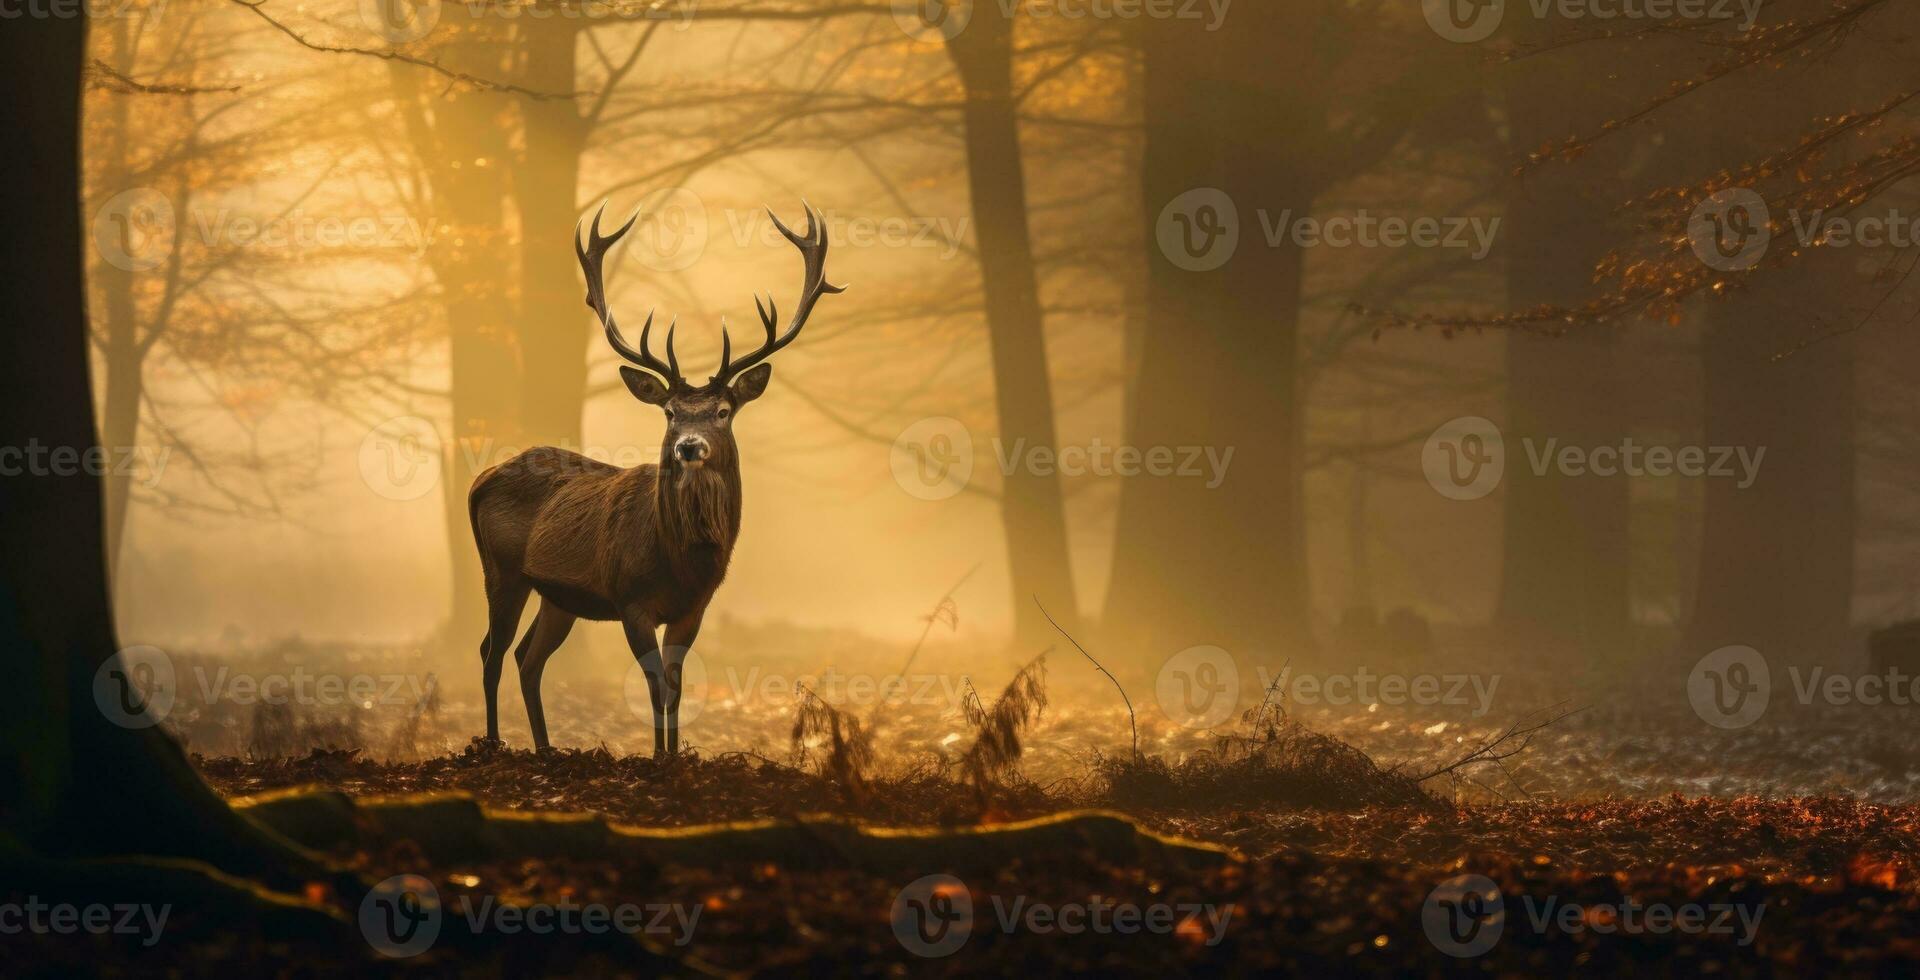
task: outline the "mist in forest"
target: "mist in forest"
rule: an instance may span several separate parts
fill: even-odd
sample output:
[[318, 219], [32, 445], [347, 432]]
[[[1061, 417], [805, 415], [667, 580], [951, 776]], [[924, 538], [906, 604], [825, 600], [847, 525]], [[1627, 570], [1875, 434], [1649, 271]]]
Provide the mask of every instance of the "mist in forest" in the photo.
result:
[[[723, 322], [736, 348], [759, 340], [756, 298], [794, 303], [802, 265], [771, 216], [797, 228], [818, 208], [836, 284], [737, 426], [745, 495], [741, 538], [711, 615], [734, 623], [854, 632], [906, 648], [950, 590], [960, 652], [1065, 646], [1038, 610], [1137, 671], [1204, 644], [1262, 664], [1364, 660], [1387, 620], [1429, 665], [1499, 649], [1537, 668], [1669, 662], [1679, 669], [1730, 643], [1800, 661], [1854, 663], [1869, 629], [1918, 613], [1920, 345], [1909, 330], [1912, 189], [1894, 185], [1891, 147], [1913, 138], [1910, 106], [1884, 106], [1906, 66], [1801, 49], [1622, 129], [1617, 121], [1686, 80], [1720, 71], [1723, 54], [1676, 26], [1567, 45], [1513, 4], [1497, 51], [1412, 3], [1142, 5], [1134, 16], [1027, 16], [1024, 5], [975, 4], [945, 21], [801, 3], [780, 18], [729, 5], [168, 2], [130, 4], [95, 23], [83, 128], [95, 385], [108, 469], [108, 545], [122, 640], [215, 652], [257, 650], [285, 640], [428, 649], [466, 673], [486, 624], [465, 494], [478, 473], [534, 445], [564, 446], [626, 467], [657, 460], [664, 418], [629, 395], [585, 296], [572, 239], [581, 219], [640, 220], [606, 265], [610, 305], [632, 344], [650, 311], [695, 380], [719, 364]], [[1774, 182], [1771, 249], [1756, 260], [1695, 247], [1722, 216], [1728, 173]], [[1878, 10], [1877, 30], [1911, 27], [1911, 12]], [[1811, 150], [1799, 134], [1823, 118], [1835, 132]]]

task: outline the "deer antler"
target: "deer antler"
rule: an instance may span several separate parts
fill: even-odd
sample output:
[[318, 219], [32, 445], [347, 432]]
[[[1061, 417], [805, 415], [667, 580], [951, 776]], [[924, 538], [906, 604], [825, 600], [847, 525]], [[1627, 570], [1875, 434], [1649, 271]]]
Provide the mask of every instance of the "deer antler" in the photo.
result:
[[643, 327], [638, 350], [629, 346], [622, 337], [606, 299], [602, 268], [605, 255], [633, 226], [640, 214], [638, 210], [620, 228], [605, 236], [600, 234], [600, 224], [605, 208], [604, 202], [594, 216], [586, 241], [582, 243], [580, 232], [587, 225], [584, 217], [576, 228], [576, 250], [587, 285], [586, 303], [596, 314], [603, 325], [608, 342], [623, 358], [662, 377], [672, 387], [683, 383], [672, 344], [677, 318], [670, 324], [666, 341], [667, 361], [663, 362], [651, 355], [649, 337], [654, 313], [650, 311]]
[[755, 295], [755, 303], [766, 332], [766, 338], [761, 346], [738, 361], [732, 361], [730, 340], [723, 323], [723, 349], [720, 370], [713, 378], [713, 383], [725, 384], [745, 371], [759, 364], [794, 340], [804, 326], [814, 305], [821, 295], [842, 293], [846, 287], [827, 284], [824, 275], [824, 263], [828, 246], [828, 237], [824, 222], [803, 199], [808, 221], [805, 236], [790, 231], [769, 208], [769, 214], [779, 231], [801, 251], [804, 264], [802, 293], [792, 321], [783, 334], [777, 334], [778, 318], [777, 306], [770, 292], [765, 305]]

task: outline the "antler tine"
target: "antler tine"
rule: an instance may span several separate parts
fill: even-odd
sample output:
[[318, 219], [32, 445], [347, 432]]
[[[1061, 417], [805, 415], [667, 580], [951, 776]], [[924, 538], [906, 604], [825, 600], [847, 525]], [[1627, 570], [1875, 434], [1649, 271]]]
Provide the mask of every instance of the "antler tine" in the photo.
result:
[[778, 319], [777, 301], [770, 291], [767, 296], [767, 303], [763, 307], [758, 294], [754, 297], [756, 308], [767, 331], [769, 343], [774, 337]]
[[777, 303], [770, 292], [764, 307], [756, 294], [755, 303], [766, 331], [766, 340], [760, 347], [737, 362], [732, 362], [724, 353], [720, 372], [713, 380], [723, 383], [763, 361], [792, 342], [803, 328], [814, 305], [821, 295], [842, 293], [846, 287], [832, 285], [824, 279], [824, 264], [829, 242], [824, 218], [803, 199], [803, 207], [807, 215], [807, 230], [804, 236], [795, 233], [769, 208], [769, 214], [777, 229], [801, 252], [803, 259], [803, 289], [791, 323], [783, 334], [778, 332], [778, 314]]
[[[622, 337], [606, 298], [603, 275], [604, 258], [613, 246], [633, 227], [640, 215], [638, 208], [621, 227], [606, 235], [601, 234], [601, 222], [606, 206], [605, 201], [596, 211], [590, 226], [583, 216], [576, 228], [575, 247], [587, 286], [586, 302], [601, 321], [608, 342], [619, 355], [636, 365], [660, 375], [671, 385], [681, 381], [672, 346], [672, 329], [670, 325], [668, 341], [668, 361], [663, 363], [651, 355], [649, 337], [654, 314], [651, 310], [643, 326], [639, 350], [629, 346]], [[580, 232], [584, 226], [586, 232], [584, 244]]]

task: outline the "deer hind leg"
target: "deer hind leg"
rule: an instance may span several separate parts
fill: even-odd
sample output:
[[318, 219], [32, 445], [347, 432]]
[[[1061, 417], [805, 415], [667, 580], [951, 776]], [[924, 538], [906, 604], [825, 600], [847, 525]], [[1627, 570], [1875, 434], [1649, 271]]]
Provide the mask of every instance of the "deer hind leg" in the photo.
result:
[[515, 651], [522, 693], [536, 750], [547, 748], [549, 744], [540, 689], [542, 675], [545, 663], [569, 635], [577, 617], [558, 608], [543, 599], [532, 625]]
[[483, 676], [487, 724], [487, 739], [494, 742], [499, 741], [497, 692], [500, 676], [508, 648], [512, 643], [531, 590], [524, 582], [501, 583], [489, 582], [487, 592], [489, 615], [489, 630], [485, 642]]

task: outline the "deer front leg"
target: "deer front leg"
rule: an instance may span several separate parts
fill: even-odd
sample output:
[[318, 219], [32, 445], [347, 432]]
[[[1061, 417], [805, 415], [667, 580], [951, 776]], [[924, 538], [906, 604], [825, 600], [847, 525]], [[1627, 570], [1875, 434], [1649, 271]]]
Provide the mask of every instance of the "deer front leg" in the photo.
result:
[[679, 749], [679, 709], [685, 682], [684, 666], [701, 626], [704, 614], [704, 608], [691, 615], [668, 625], [665, 631], [665, 676], [669, 682], [665, 695], [667, 718], [667, 752], [676, 756]]
[[663, 697], [664, 665], [656, 633], [657, 623], [644, 612], [631, 611], [623, 616], [623, 627], [631, 652], [646, 678], [654, 723], [654, 757], [663, 757], [666, 750], [666, 720]]

